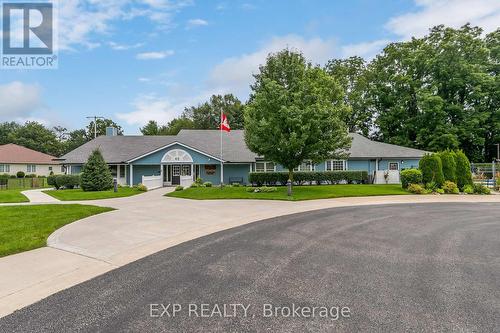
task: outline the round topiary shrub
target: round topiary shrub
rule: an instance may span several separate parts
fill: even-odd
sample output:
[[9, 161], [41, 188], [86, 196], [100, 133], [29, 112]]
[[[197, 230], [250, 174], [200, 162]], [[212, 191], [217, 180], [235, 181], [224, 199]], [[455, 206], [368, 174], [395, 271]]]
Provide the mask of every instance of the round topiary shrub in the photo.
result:
[[401, 179], [402, 187], [406, 189], [409, 185], [410, 184], [421, 184], [422, 182], [422, 173], [420, 170], [416, 169], [404, 169], [406, 170], [402, 170], [400, 175]]
[[147, 192], [148, 190], [148, 188], [143, 184], [141, 183], [137, 185], [137, 190], [144, 192]]
[[456, 169], [456, 174], [457, 184], [459, 188], [463, 189], [467, 185], [473, 185], [471, 169], [469, 160], [465, 154], [461, 151], [455, 151]]
[[16, 173], [16, 177], [19, 178], [23, 178], [25, 177], [25, 173], [23, 171], [19, 171]]
[[422, 173], [422, 179], [423, 183], [428, 183], [435, 182], [439, 186], [443, 185], [444, 179], [442, 167], [442, 163], [440, 157], [436, 154], [427, 154], [422, 157], [419, 163], [419, 169]]
[[113, 179], [110, 171], [99, 149], [95, 149], [91, 154], [88, 159], [87, 163], [83, 166], [82, 170], [81, 179], [81, 188], [85, 191], [103, 191], [111, 189], [113, 186]]

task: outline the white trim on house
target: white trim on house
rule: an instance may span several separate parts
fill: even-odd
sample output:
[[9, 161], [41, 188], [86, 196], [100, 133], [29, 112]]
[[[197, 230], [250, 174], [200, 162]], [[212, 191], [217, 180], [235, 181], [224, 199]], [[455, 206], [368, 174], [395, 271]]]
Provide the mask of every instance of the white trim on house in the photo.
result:
[[[162, 150], [170, 147], [177, 144], [186, 148], [214, 159], [217, 161], [221, 162], [221, 159], [211, 155], [207, 153], [194, 148], [179, 142], [177, 141], [161, 147], [152, 151], [139, 156], [134, 158], [127, 161], [127, 163], [131, 163], [142, 158]], [[222, 161], [225, 162], [227, 161]]]
[[[400, 171], [400, 162], [396, 161], [388, 161], [387, 166], [387, 170], [396, 171]], [[397, 164], [397, 170], [391, 170], [390, 165], [393, 164]]]
[[[344, 171], [348, 170], [348, 165], [347, 160], [341, 160], [329, 159], [331, 160], [327, 160], [323, 163], [325, 163], [325, 171]], [[333, 170], [333, 162], [342, 162], [342, 170], [337, 170], [339, 169]], [[328, 162], [331, 162], [332, 164], [332, 170], [328, 170]]]
[[163, 164], [177, 164], [188, 163], [192, 164], [193, 163], [193, 159], [191, 155], [187, 152], [185, 150], [179, 149], [173, 149], [164, 154], [164, 155], [161, 160], [162, 165]]
[[[276, 163], [275, 163], [271, 161], [256, 161], [255, 164], [255, 172], [263, 173], [272, 172], [276, 172]], [[263, 171], [258, 171], [257, 168], [257, 163], [262, 163], [264, 164], [264, 168]], [[273, 169], [272, 171], [268, 171], [267, 163], [272, 163], [273, 165]]]

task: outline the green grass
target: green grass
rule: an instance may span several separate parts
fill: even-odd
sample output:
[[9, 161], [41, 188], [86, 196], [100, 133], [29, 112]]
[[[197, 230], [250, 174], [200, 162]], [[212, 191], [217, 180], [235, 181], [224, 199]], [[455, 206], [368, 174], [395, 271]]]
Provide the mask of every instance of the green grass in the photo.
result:
[[29, 201], [27, 197], [20, 193], [25, 189], [17, 189], [15, 190], [0, 190], [0, 203], [12, 203], [27, 202]]
[[114, 210], [111, 208], [99, 207], [95, 206], [71, 204], [72, 205], [38, 205], [6, 206], [0, 207], [0, 257], [46, 246], [47, 237], [56, 230], [65, 225], [80, 219], [97, 214]]
[[135, 188], [127, 187], [120, 187], [116, 193], [112, 190], [93, 192], [85, 192], [80, 189], [54, 190], [48, 190], [43, 192], [53, 197], [62, 201], [72, 201], [89, 200], [93, 200], [115, 198], [126, 197], [136, 195], [144, 192], [139, 191]]
[[393, 195], [405, 195], [409, 193], [401, 188], [401, 185], [322, 185], [318, 186], [293, 186], [293, 196], [287, 197], [287, 187], [278, 187], [276, 192], [266, 193], [252, 193], [246, 192], [246, 187], [226, 187], [221, 190], [219, 187], [205, 188], [190, 188], [180, 191], [168, 193], [167, 196], [171, 197], [202, 200], [217, 199], [255, 199], [278, 200], [288, 200], [293, 201], [332, 198], [347, 197], [374, 196]]

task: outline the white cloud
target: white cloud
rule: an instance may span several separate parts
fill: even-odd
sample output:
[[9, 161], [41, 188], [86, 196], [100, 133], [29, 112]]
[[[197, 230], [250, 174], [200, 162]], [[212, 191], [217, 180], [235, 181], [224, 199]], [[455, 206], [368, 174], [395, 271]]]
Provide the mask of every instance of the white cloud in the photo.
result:
[[198, 19], [192, 19], [188, 20], [187, 24], [188, 28], [191, 28], [201, 26], [206, 26], [208, 25], [208, 21], [202, 19], [196, 18]]
[[156, 94], [144, 94], [137, 97], [132, 104], [134, 111], [127, 113], [119, 113], [115, 115], [120, 119], [124, 121], [129, 125], [143, 126], [150, 120], [155, 120], [161, 124], [165, 124], [176, 117], [182, 114], [185, 108], [194, 105], [201, 103], [209, 99], [213, 92], [210, 90], [199, 95], [180, 98], [176, 98], [165, 96], [159, 96]]
[[33, 113], [40, 109], [43, 105], [41, 98], [41, 94], [40, 87], [35, 84], [27, 84], [17, 81], [15, 81], [7, 84], [0, 85], [0, 118], [5, 120], [18, 119], [23, 119], [21, 120], [29, 119]]
[[381, 39], [383, 40], [378, 40], [370, 42], [365, 42], [361, 43], [344, 45], [341, 49], [341, 53], [342, 57], [346, 58], [352, 56], [359, 56], [367, 60], [371, 59], [384, 48], [387, 44], [392, 41], [385, 39]]
[[265, 63], [268, 54], [279, 51], [285, 48], [296, 49], [303, 52], [305, 58], [315, 63], [324, 63], [335, 55], [335, 42], [332, 40], [325, 40], [320, 38], [304, 39], [303, 37], [295, 35], [287, 35], [280, 37], [275, 37], [266, 43], [258, 50], [252, 53], [244, 54], [240, 56], [228, 58], [215, 66], [210, 75], [209, 82], [210, 86], [217, 87], [221, 90], [228, 90], [232, 91], [240, 96], [245, 96], [248, 92], [248, 88], [253, 80], [252, 74], [257, 72], [261, 64]]
[[149, 52], [140, 53], [136, 55], [136, 58], [140, 60], [159, 60], [173, 55], [175, 51], [169, 50], [165, 51], [161, 51]]
[[150, 78], [142, 77], [138, 78], [138, 81], [141, 82], [150, 82], [151, 80]]
[[172, 18], [174, 14], [182, 8], [192, 4], [192, 1], [186, 0], [65, 0], [59, 2], [59, 13], [54, 26], [58, 27], [59, 43], [59, 48], [63, 50], [73, 50], [75, 46], [83, 46], [89, 48], [100, 46], [99, 40], [98, 36], [107, 35], [113, 32], [113, 23], [120, 20], [130, 20], [139, 17], [144, 17], [155, 23], [158, 29], [165, 29], [172, 26]]
[[487, 32], [495, 30], [498, 26], [500, 21], [500, 1], [496, 0], [415, 0], [416, 5], [420, 8], [418, 11], [408, 13], [392, 18], [387, 22], [386, 27], [390, 31], [404, 39], [408, 39], [414, 36], [421, 37], [428, 33], [429, 29], [434, 26], [441, 24], [448, 26], [457, 28], [469, 22], [473, 25], [481, 26]]
[[139, 48], [143, 46], [145, 44], [143, 43], [139, 43], [133, 44], [127, 45], [129, 44], [120, 44], [112, 41], [107, 44], [111, 47], [111, 49], [118, 51], [122, 51]]

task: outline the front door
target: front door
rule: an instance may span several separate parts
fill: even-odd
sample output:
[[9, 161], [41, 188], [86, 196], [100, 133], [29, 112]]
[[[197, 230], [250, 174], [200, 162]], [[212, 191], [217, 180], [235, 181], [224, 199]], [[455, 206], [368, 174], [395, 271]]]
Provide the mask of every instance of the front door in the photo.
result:
[[180, 185], [181, 167], [181, 165], [172, 165], [172, 185]]

